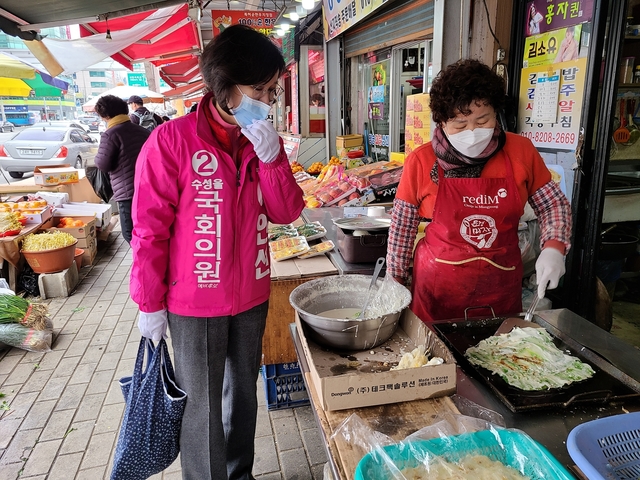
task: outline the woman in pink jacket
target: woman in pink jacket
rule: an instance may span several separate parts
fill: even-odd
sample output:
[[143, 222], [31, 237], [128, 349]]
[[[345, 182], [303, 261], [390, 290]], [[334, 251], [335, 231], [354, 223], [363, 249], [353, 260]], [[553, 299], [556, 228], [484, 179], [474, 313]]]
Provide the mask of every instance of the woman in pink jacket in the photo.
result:
[[229, 479], [252, 479], [257, 408], [256, 388], [270, 289], [270, 269], [267, 230], [268, 223], [289, 223], [298, 218], [304, 206], [302, 192], [294, 180], [280, 137], [266, 118], [281, 89], [277, 82], [285, 67], [281, 53], [265, 35], [242, 25], [229, 27], [206, 46], [200, 60], [201, 75], [209, 91], [195, 112], [155, 128], [137, 160], [133, 206], [133, 263], [130, 283], [131, 295], [140, 308], [138, 326], [143, 336], [159, 340], [170, 328], [178, 383], [188, 396], [180, 438], [182, 473], [184, 480]]

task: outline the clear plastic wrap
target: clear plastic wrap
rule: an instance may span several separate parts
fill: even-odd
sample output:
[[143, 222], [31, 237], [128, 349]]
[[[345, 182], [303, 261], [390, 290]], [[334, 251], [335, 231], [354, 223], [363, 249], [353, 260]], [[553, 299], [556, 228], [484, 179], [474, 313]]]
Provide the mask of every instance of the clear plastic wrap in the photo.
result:
[[47, 352], [51, 351], [51, 347], [53, 334], [53, 325], [50, 319], [47, 319], [45, 329], [38, 330], [15, 323], [0, 324], [0, 350], [4, 345], [14, 347], [33, 352]]
[[363, 457], [356, 469], [354, 479], [359, 480], [409, 480], [426, 479], [433, 480], [454, 478], [458, 479], [491, 480], [498, 478], [540, 480], [568, 480], [574, 478], [547, 450], [520, 430], [507, 429], [480, 418], [447, 413], [435, 417], [432, 424], [419, 430], [398, 442], [380, 432], [375, 431], [355, 413], [350, 416], [333, 432], [332, 438], [339, 436], [353, 448], [363, 452]]

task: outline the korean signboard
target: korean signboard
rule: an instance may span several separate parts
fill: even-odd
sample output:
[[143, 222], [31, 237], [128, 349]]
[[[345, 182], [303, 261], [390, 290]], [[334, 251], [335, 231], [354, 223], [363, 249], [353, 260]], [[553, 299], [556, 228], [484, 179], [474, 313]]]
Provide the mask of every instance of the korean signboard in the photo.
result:
[[387, 2], [387, 0], [323, 0], [324, 34], [327, 41], [346, 31], [349, 28], [353, 26]]
[[127, 83], [129, 86], [133, 86], [148, 87], [147, 77], [145, 73], [136, 73], [138, 72], [131, 73], [127, 72]]
[[279, 12], [263, 10], [211, 10], [213, 33], [214, 38], [218, 35], [227, 27], [238, 24], [245, 25], [260, 31], [266, 35], [270, 35]]
[[548, 32], [543, 34], [535, 35], [526, 38], [525, 45], [523, 63], [523, 67], [530, 67], [567, 61], [575, 60], [579, 57], [580, 49], [580, 38], [582, 25], [577, 25]]
[[530, 139], [536, 147], [552, 148], [564, 150], [575, 150], [578, 140], [584, 89], [587, 58], [580, 58], [576, 60], [549, 65], [541, 65], [522, 69], [519, 101], [518, 122], [520, 129], [520, 134]]
[[593, 0], [533, 0], [527, 3], [524, 31], [526, 36], [534, 35], [561, 28], [588, 22], [592, 19], [593, 9]]

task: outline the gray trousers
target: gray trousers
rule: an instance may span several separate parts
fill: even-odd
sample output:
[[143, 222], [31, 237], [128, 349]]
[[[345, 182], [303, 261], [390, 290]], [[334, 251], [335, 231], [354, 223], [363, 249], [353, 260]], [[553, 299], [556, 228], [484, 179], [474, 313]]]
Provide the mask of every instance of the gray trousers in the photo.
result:
[[253, 480], [254, 445], [257, 411], [257, 397], [256, 387], [262, 352], [262, 341], [268, 308], [268, 301], [243, 313], [233, 316], [204, 318], [179, 316], [169, 313], [168, 320], [175, 360], [174, 365], [178, 385], [187, 392], [187, 401], [182, 423], [180, 438], [180, 451], [183, 480]]

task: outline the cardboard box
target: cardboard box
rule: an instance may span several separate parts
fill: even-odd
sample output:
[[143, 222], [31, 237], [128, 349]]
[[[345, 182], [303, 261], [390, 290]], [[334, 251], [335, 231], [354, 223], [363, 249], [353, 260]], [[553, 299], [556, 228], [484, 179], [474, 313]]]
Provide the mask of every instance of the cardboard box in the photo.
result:
[[56, 216], [62, 217], [67, 216], [96, 216], [96, 227], [101, 228], [109, 224], [112, 214], [112, 208], [111, 204], [106, 204], [82, 202], [72, 202], [64, 204], [60, 207], [56, 209]]
[[[398, 329], [388, 341], [373, 349], [360, 352], [351, 352], [348, 358], [308, 340], [304, 332], [303, 322], [296, 313], [295, 320], [297, 329], [309, 369], [310, 388], [314, 388], [324, 411], [331, 411], [379, 405], [437, 397], [453, 394], [456, 390], [456, 364], [452, 354], [438, 337], [412, 312], [407, 308], [402, 314]], [[412, 351], [418, 345], [424, 345], [431, 355], [443, 358], [445, 363], [441, 365], [428, 366], [398, 370], [386, 370], [389, 364], [399, 362], [403, 353]]]
[[52, 208], [48, 206], [42, 209], [39, 213], [29, 213], [21, 212], [26, 219], [26, 224], [41, 224], [45, 222], [52, 217]]
[[58, 226], [62, 216], [58, 216], [58, 212], [56, 212], [51, 230], [59, 230], [70, 234], [78, 240], [77, 248], [85, 248], [90, 247], [92, 240], [96, 240], [96, 218], [92, 216], [71, 216], [76, 220], [80, 220], [86, 224], [81, 227], [61, 228]]
[[68, 164], [60, 164], [62, 165], [44, 166], [36, 166], [34, 169], [34, 180], [36, 185], [53, 185], [73, 183], [77, 183], [79, 180], [79, 171]]
[[338, 151], [342, 148], [356, 147], [360, 146], [364, 144], [363, 135], [355, 134], [350, 135], [336, 136], [336, 144]]
[[97, 253], [97, 242], [95, 238], [87, 237], [87, 246], [83, 247], [77, 245], [77, 248], [82, 248], [84, 251], [82, 258], [82, 266], [94, 264], [93, 263]]

